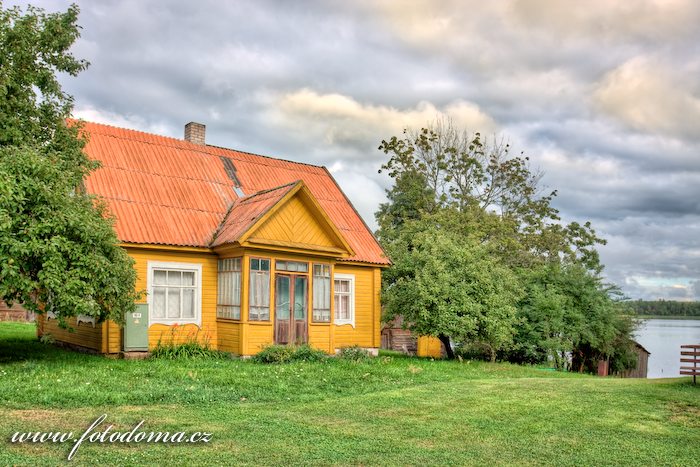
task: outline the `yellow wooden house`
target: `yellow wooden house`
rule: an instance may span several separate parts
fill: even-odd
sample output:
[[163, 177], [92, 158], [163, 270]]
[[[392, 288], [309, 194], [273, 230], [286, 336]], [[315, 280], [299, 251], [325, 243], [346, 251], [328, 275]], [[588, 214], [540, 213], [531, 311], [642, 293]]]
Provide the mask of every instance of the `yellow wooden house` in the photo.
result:
[[50, 314], [38, 318], [38, 334], [51, 334], [56, 341], [106, 354], [119, 355], [126, 351], [152, 349], [160, 342], [195, 340], [217, 349], [245, 356], [253, 355], [269, 344], [307, 343], [330, 354], [346, 346], [359, 346], [375, 352], [380, 345], [380, 271], [390, 263], [372, 234], [326, 168], [247, 153], [205, 144], [205, 127], [193, 122], [186, 126], [184, 140], [92, 123], [82, 124], [89, 141], [84, 151], [103, 165], [85, 180], [86, 190], [104, 198], [116, 219], [116, 231], [122, 245], [135, 261], [138, 277], [137, 289], [145, 291], [143, 303], [133, 315], [127, 317], [127, 325], [143, 326], [143, 341], [134, 343], [127, 329], [113, 322], [96, 323], [91, 317], [82, 316], [69, 320], [71, 330], [60, 328]]

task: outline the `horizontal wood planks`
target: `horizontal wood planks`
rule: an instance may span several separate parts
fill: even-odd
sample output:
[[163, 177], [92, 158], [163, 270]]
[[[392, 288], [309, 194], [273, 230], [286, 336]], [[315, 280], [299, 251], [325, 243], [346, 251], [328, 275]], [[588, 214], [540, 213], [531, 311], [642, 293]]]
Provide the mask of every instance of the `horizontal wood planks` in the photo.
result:
[[[692, 365], [682, 365], [680, 369], [680, 374], [683, 375], [693, 376], [693, 384], [696, 384], [696, 379], [699, 374], [700, 376], [700, 345], [681, 345], [681, 363], [684, 364], [692, 363]], [[684, 357], [694, 357], [692, 358], [682, 358]]]

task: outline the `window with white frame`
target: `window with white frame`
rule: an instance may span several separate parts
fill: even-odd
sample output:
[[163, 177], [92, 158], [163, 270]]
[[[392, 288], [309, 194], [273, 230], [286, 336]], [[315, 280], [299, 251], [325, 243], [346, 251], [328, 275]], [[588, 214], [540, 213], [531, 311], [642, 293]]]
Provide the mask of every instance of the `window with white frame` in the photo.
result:
[[249, 310], [249, 320], [254, 321], [269, 321], [270, 317], [270, 259], [256, 258], [251, 258], [250, 261]]
[[148, 262], [149, 306], [149, 324], [159, 323], [166, 324], [194, 324], [201, 325], [201, 265], [188, 263], [154, 262]]
[[355, 325], [355, 276], [348, 274], [335, 274], [334, 281], [334, 299], [335, 311], [334, 320], [337, 325], [348, 324]]
[[313, 264], [313, 310], [312, 317], [314, 322], [330, 322], [331, 293], [330, 282], [331, 276], [330, 265], [324, 264]]
[[240, 319], [241, 303], [241, 258], [229, 258], [218, 260], [218, 282], [217, 305], [217, 317], [238, 320]]

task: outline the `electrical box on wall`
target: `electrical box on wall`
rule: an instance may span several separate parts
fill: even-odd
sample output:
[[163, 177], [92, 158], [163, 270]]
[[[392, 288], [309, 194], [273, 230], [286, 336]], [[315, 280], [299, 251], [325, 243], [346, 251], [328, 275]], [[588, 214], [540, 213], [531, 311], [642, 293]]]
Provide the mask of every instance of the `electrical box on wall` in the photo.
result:
[[137, 304], [135, 312], [127, 313], [125, 318], [123, 350], [126, 352], [137, 351], [148, 351], [148, 304]]

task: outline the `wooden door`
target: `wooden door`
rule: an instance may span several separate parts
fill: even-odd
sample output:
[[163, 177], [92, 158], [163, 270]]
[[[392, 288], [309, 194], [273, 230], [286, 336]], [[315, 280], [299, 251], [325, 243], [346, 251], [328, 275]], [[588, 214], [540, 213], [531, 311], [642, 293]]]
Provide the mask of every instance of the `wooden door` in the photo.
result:
[[282, 274], [276, 274], [275, 289], [275, 344], [302, 344], [307, 342], [308, 300], [308, 278], [302, 275]]

